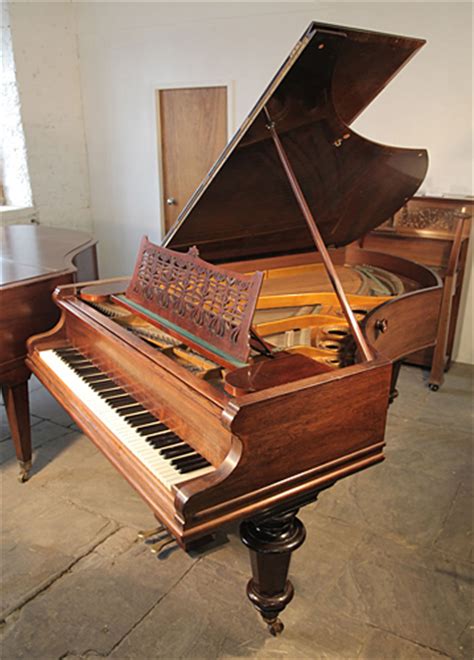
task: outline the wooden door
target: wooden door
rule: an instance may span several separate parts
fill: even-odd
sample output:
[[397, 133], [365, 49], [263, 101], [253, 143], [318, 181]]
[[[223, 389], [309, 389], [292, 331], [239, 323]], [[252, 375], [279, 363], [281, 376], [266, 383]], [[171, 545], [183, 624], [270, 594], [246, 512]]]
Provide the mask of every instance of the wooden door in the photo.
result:
[[165, 230], [169, 231], [192, 194], [211, 167], [227, 142], [227, 87], [204, 87], [195, 88], [156, 90], [156, 96], [158, 131], [160, 142], [163, 185], [162, 186]]

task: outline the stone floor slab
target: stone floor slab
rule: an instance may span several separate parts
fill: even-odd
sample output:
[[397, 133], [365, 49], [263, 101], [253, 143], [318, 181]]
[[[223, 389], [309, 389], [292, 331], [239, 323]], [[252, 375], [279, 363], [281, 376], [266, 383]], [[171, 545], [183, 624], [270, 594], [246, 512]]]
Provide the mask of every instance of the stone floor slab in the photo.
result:
[[[156, 522], [149, 509], [128, 482], [118, 473], [90, 440], [82, 434], [72, 434], [76, 439], [75, 443], [62, 452], [55, 450], [64, 443], [64, 438], [58, 438], [52, 442], [38, 454], [38, 469], [34, 466], [34, 482], [47, 490], [52, 498], [66, 496], [71, 502], [116, 521], [120, 524], [140, 529], [154, 526]], [[46, 466], [40, 467], [40, 461], [47, 462]]]
[[135, 530], [124, 528], [113, 535], [59, 579], [47, 590], [25, 605], [17, 615], [6, 623], [2, 647], [5, 658], [13, 659], [34, 658], [59, 658], [67, 654], [81, 656], [90, 651], [104, 655], [108, 654], [120, 641], [186, 573], [193, 566], [193, 560], [184, 553], [173, 553], [165, 563], [158, 560], [143, 545], [136, 542]]
[[283, 635], [276, 639], [270, 636], [259, 616], [245, 598], [245, 581], [241, 575], [225, 570], [221, 564], [211, 560], [201, 560], [185, 577], [114, 650], [110, 657], [122, 660], [142, 658], [200, 658], [208, 660], [216, 658], [252, 657], [269, 658], [273, 657], [304, 658], [328, 657], [353, 658], [354, 650], [362, 646], [367, 630], [349, 619], [332, 614], [330, 618], [317, 610], [308, 611], [302, 607], [302, 600], [296, 597], [284, 618], [288, 625]]
[[473, 382], [472, 369], [469, 365], [463, 365], [453, 364], [451, 369], [446, 375], [445, 381], [438, 392], [432, 392], [426, 385], [426, 372], [415, 367], [404, 367], [401, 371], [398, 385], [399, 395], [392, 407], [391, 414], [409, 417], [418, 421], [444, 426], [467, 432], [472, 432], [474, 421], [474, 413], [472, 401]]
[[44, 387], [31, 390], [30, 397], [30, 410], [31, 414], [67, 427], [73, 424], [73, 420], [67, 412], [60, 405], [56, 400]]
[[447, 655], [426, 647], [421, 646], [410, 641], [396, 636], [381, 630], [376, 629], [372, 633], [362, 648], [358, 657], [362, 660], [439, 660], [450, 657]]
[[474, 561], [473, 533], [473, 487], [472, 480], [461, 483], [452, 504], [452, 506], [445, 519], [441, 530], [433, 545], [436, 549], [448, 555], [453, 556], [465, 561]]
[[21, 484], [14, 479], [8, 481], [8, 486], [3, 480], [2, 497], [2, 601], [2, 618], [21, 605], [63, 573], [79, 558], [114, 531], [116, 524], [102, 516], [85, 511], [60, 498], [52, 498], [47, 494], [29, 484]]
[[427, 423], [400, 417], [388, 425], [386, 437], [387, 446], [385, 452], [388, 462], [407, 469], [416, 470], [429, 475], [434, 478], [447, 478], [454, 481], [461, 481], [472, 474], [473, 462], [473, 434], [457, 430], [454, 434], [452, 428], [437, 424]]
[[449, 478], [435, 479], [428, 475], [387, 461], [335, 484], [333, 488], [321, 494], [318, 511], [328, 517], [338, 519], [378, 534], [384, 534], [398, 542], [413, 546], [420, 545], [431, 546], [439, 534], [457, 491], [458, 483]]
[[[34, 472], [35, 474], [45, 462], [43, 458], [44, 452], [39, 454], [35, 451], [49, 442], [57, 440], [55, 444], [55, 453], [60, 453], [71, 439], [72, 429], [66, 429], [62, 426], [49, 421], [37, 418], [32, 420], [31, 433], [32, 446], [33, 450]], [[16, 461], [16, 457], [12, 439], [8, 436], [8, 441], [0, 443], [0, 464], [9, 461]], [[47, 455], [51, 455], [51, 450]]]
[[346, 565], [343, 575], [339, 578], [326, 600], [327, 609], [403, 638], [454, 657], [465, 657], [459, 640], [472, 618], [472, 607], [474, 567], [471, 563], [454, 561], [432, 552], [409, 548], [396, 544], [385, 538], [368, 535], [365, 541], [357, 546]]

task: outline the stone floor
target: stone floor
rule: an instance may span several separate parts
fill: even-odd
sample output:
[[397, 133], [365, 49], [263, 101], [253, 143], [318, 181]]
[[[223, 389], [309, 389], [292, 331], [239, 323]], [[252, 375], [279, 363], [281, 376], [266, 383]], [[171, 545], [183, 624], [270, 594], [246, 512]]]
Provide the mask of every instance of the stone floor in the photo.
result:
[[402, 369], [399, 397], [390, 411], [386, 462], [340, 482], [301, 513], [309, 534], [304, 545], [294, 556], [291, 573], [297, 593], [284, 615], [286, 630], [278, 639], [269, 636], [243, 593], [249, 574], [248, 557], [233, 528], [221, 535], [216, 544], [200, 554], [188, 555], [173, 547], [164, 558], [156, 559], [135, 536], [138, 529], [153, 526], [153, 518], [141, 501], [36, 380], [31, 383], [32, 422], [35, 450], [34, 474], [27, 484], [16, 483], [17, 468], [5, 423], [0, 444], [3, 482], [3, 590], [2, 659], [39, 658], [46, 660], [106, 657], [141, 660], [157, 658], [348, 658], [387, 659], [471, 658], [473, 557], [471, 533], [472, 441], [472, 367], [455, 364], [438, 394], [428, 391], [421, 369]]

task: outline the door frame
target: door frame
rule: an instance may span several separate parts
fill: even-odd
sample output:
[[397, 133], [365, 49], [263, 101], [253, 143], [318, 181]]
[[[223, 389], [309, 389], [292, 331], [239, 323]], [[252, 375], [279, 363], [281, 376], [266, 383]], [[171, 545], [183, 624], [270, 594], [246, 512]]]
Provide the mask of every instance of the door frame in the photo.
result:
[[156, 137], [156, 170], [158, 174], [159, 181], [158, 186], [158, 193], [160, 197], [160, 221], [159, 225], [160, 231], [160, 241], [166, 236], [165, 217], [165, 208], [163, 178], [162, 144], [160, 108], [156, 102], [156, 97], [157, 93], [163, 90], [216, 87], [225, 87], [227, 95], [227, 140], [229, 141], [235, 133], [235, 80], [225, 80], [213, 79], [212, 81], [204, 80], [195, 81], [191, 82], [187, 81], [175, 81], [171, 83], [159, 83], [153, 86], [152, 93], [152, 104], [153, 112], [154, 130]]

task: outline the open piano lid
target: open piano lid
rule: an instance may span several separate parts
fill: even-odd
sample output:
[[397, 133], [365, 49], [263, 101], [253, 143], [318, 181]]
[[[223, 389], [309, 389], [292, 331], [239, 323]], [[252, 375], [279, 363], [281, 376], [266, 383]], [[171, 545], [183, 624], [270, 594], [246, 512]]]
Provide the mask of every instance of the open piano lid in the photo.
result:
[[346, 245], [382, 223], [403, 205], [416, 192], [426, 173], [428, 159], [426, 150], [397, 148], [372, 142], [354, 133], [348, 126], [423, 44], [423, 40], [316, 23], [312, 23], [282, 66], [256, 105], [191, 198], [162, 244], [181, 252], [197, 245], [202, 258], [212, 263], [313, 250], [314, 244], [302, 214], [296, 202], [267, 127], [264, 106], [268, 110], [326, 245], [331, 246]]

